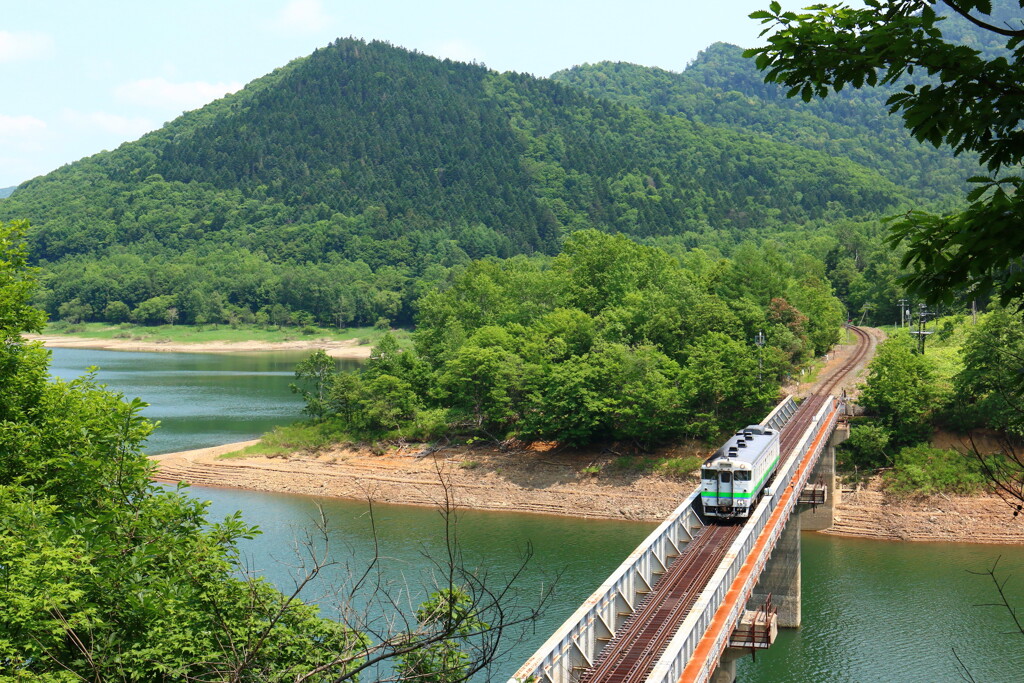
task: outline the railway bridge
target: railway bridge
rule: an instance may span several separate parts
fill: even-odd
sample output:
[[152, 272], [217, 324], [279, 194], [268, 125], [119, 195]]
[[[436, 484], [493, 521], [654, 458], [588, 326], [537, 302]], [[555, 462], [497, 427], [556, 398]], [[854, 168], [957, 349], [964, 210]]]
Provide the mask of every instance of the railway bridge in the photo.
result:
[[784, 400], [760, 424], [781, 430], [779, 470], [765, 495], [744, 524], [716, 524], [702, 516], [699, 487], [642, 543], [513, 676], [509, 683], [660, 683], [695, 682], [733, 683], [737, 658], [771, 645], [778, 628], [800, 626], [800, 531], [830, 528], [835, 495], [834, 446], [846, 438], [843, 401], [833, 393], [843, 380], [866, 358], [873, 340], [862, 329], [850, 328], [859, 338], [855, 352], [823, 384], [822, 388], [798, 405], [791, 397]]

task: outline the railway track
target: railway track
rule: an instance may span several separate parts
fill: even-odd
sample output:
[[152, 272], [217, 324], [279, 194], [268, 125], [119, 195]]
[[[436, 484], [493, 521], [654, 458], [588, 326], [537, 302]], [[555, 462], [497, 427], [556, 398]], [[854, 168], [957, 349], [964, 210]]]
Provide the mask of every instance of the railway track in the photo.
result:
[[738, 525], [704, 527], [656, 583], [648, 597], [627, 620], [603, 650], [594, 667], [586, 671], [580, 679], [581, 683], [637, 683], [644, 681], [684, 616], [688, 612], [742, 528]]
[[853, 353], [840, 367], [836, 369], [813, 394], [832, 395], [841, 384], [856, 370], [857, 366], [867, 358], [875, 346], [875, 338], [859, 327], [851, 326], [847, 328], [858, 337], [859, 342]]
[[[656, 583], [651, 592], [602, 650], [594, 666], [581, 674], [580, 683], [639, 683], [645, 680], [654, 664], [742, 529], [740, 524], [714, 525], [703, 528]], [[821, 406], [867, 357], [874, 346], [874, 338], [860, 328], [851, 326], [850, 330], [858, 337], [859, 343], [849, 358], [831, 373], [817, 390], [808, 396], [781, 432], [780, 447], [783, 460], [790, 453], [809, 426]]]
[[819, 388], [805, 398], [798, 410], [782, 430], [780, 445], [781, 452], [785, 454], [795, 446], [796, 442], [806, 429], [822, 404], [835, 393], [836, 389], [847, 380], [868, 357], [875, 344], [874, 338], [861, 328], [852, 326], [848, 328], [859, 338], [859, 343], [849, 358], [829, 375]]

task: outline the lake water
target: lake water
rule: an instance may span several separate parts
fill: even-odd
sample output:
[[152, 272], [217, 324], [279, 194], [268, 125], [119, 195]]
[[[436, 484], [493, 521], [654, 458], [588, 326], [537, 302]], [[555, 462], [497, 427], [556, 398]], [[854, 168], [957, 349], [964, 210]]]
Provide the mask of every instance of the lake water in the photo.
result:
[[[329, 526], [332, 555], [340, 562], [309, 590], [308, 597], [319, 602], [328, 613], [335, 614], [340, 595], [346, 595], [351, 578], [368, 566], [377, 551], [384, 580], [408, 615], [441, 581], [439, 561], [446, 557], [445, 526], [437, 510], [411, 506], [374, 504], [373, 527], [366, 502], [320, 499], [303, 496], [193, 487], [195, 495], [211, 502], [211, 518], [219, 519], [241, 508], [248, 522], [258, 524], [264, 533], [242, 546], [250, 566], [286, 591], [294, 585], [297, 540], [313, 527], [321, 505]], [[533, 552], [528, 567], [510, 598], [527, 607], [535, 605], [540, 594], [555, 581], [558, 593], [540, 621], [520, 641], [507, 643], [511, 650], [494, 671], [476, 680], [504, 682], [593, 591], [656, 525], [632, 522], [590, 521], [540, 515], [471, 511], [459, 511], [455, 528], [466, 566], [493, 586], [501, 586], [521, 565], [527, 551]], [[367, 591], [359, 591], [351, 603], [357, 612], [364, 611]]]
[[[1013, 625], [1004, 609], [978, 606], [997, 599], [989, 579], [968, 573], [987, 570], [997, 559], [1012, 604], [1024, 608], [1024, 548], [1017, 546], [889, 543], [803, 534], [803, 628], [783, 631], [777, 643], [754, 662], [747, 656], [738, 665], [740, 682], [815, 681], [961, 681], [955, 650], [977, 681], [1024, 681], [1024, 636], [1010, 633]], [[87, 365], [101, 366], [100, 377], [109, 386], [152, 403], [146, 414], [164, 423], [150, 443], [150, 452], [164, 452], [252, 438], [273, 425], [298, 418], [303, 403], [288, 391], [294, 365], [304, 354], [213, 355], [132, 353], [55, 349], [53, 373], [63, 377], [79, 376]], [[592, 521], [523, 514], [464, 512], [457, 530], [469, 565], [480, 565], [498, 579], [518, 565], [525, 547], [532, 545], [534, 556], [521, 595], [525, 603], [560, 572], [557, 598], [535, 631], [516, 647], [489, 680], [505, 680], [608, 575], [654, 525]], [[288, 591], [293, 582], [287, 565], [294, 560], [295, 539], [310, 527], [317, 503], [313, 498], [194, 487], [195, 495], [211, 502], [212, 517], [219, 518], [239, 509], [265, 533], [244, 545], [251, 566]], [[383, 568], [390, 579], [407, 589], [405, 603], [412, 607], [432, 584], [429, 557], [443, 550], [443, 526], [436, 511], [422, 508], [378, 505], [374, 516]], [[365, 502], [322, 500], [336, 557], [353, 570], [365, 565], [373, 555], [374, 539]], [[339, 567], [309, 594], [329, 609], [336, 602], [328, 585], [344, 583], [346, 572]]]
[[998, 559], [999, 575], [1009, 579], [1006, 589], [1013, 605], [1024, 609], [1024, 547], [934, 543], [902, 543], [840, 538], [809, 532], [802, 534], [802, 627], [798, 630], [781, 629], [779, 640], [767, 651], [758, 655], [755, 663], [748, 656], [737, 664], [739, 681], [751, 682], [839, 681], [853, 683], [876, 681], [961, 681], [954, 648], [977, 682], [1024, 681], [1024, 635], [1010, 633], [1013, 625], [1006, 609], [979, 606], [999, 599], [990, 578], [969, 573], [987, 571]]
[[[161, 427], [148, 439], [147, 453], [157, 454], [217, 445], [255, 438], [276, 426], [302, 419], [302, 398], [290, 391], [296, 364], [308, 356], [308, 352], [288, 352], [233, 354], [156, 353], [54, 348], [52, 352], [51, 374], [67, 380], [82, 375], [87, 367], [99, 366], [98, 380], [129, 398], [140, 397], [150, 405], [143, 412], [148, 418], [160, 421]], [[359, 361], [338, 361], [341, 367], [355, 367]]]

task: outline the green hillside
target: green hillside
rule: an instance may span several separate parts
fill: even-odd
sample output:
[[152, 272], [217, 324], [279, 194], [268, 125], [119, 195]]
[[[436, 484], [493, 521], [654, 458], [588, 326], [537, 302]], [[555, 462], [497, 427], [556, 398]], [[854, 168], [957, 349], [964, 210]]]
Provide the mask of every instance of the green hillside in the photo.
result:
[[954, 158], [950, 150], [925, 147], [911, 137], [898, 117], [889, 116], [884, 102], [898, 87], [843, 91], [823, 100], [806, 101], [786, 98], [786, 89], [763, 81], [752, 60], [742, 58], [742, 48], [718, 42], [701, 53], [682, 73], [624, 63], [607, 62], [578, 66], [552, 75], [552, 80], [633, 106], [707, 125], [754, 132], [770, 140], [788, 143], [867, 166], [891, 181], [912, 190], [916, 201], [941, 202], [964, 190], [964, 181], [978, 169], [975, 157]]
[[590, 227], [646, 239], [727, 245], [829, 221], [891, 213], [920, 195], [920, 183], [881, 164], [878, 171], [831, 150], [784, 142], [713, 119], [702, 122], [611, 101], [553, 81], [437, 59], [380, 43], [341, 40], [254, 82], [241, 91], [177, 119], [140, 140], [71, 164], [27, 183], [0, 206], [0, 220], [30, 219], [32, 255], [44, 268], [42, 303], [54, 317], [118, 320], [148, 301], [145, 311], [174, 308], [179, 322], [267, 319], [345, 324], [411, 320], [413, 299], [450, 267], [477, 257], [556, 252], [565, 234]]

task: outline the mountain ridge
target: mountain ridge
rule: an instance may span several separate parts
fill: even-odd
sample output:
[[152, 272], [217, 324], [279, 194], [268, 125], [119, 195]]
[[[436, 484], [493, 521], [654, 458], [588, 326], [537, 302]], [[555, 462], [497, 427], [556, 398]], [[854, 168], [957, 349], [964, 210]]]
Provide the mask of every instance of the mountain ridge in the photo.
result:
[[409, 321], [417, 292], [447, 269], [475, 257], [557, 252], [563, 236], [586, 227], [648, 239], [724, 245], [839, 218], [862, 218], [908, 206], [917, 191], [849, 159], [767, 138], [759, 132], [732, 129], [616, 102], [555, 81], [429, 57], [383, 43], [341, 39], [252, 82], [242, 90], [182, 116], [137, 141], [85, 159], [23, 184], [0, 208], [0, 219], [29, 218], [32, 257], [45, 268], [42, 303], [53, 316], [72, 303], [85, 319], [103, 318], [112, 302], [134, 309], [149, 299], [174, 301], [184, 323], [252, 317], [276, 306], [324, 323]]

